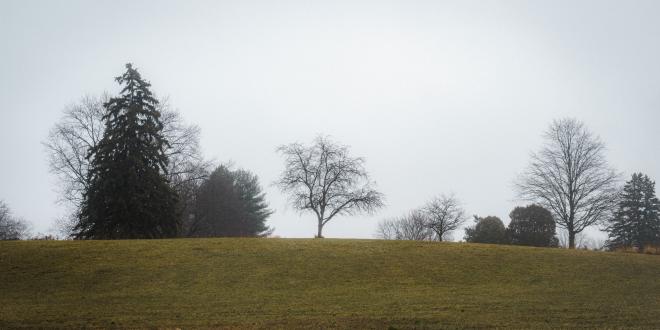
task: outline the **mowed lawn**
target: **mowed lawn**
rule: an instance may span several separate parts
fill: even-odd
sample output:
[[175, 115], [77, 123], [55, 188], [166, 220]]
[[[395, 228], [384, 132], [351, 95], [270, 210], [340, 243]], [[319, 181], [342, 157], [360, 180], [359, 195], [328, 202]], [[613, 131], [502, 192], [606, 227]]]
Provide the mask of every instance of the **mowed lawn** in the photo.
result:
[[83, 241], [34, 241], [0, 242], [0, 327], [117, 327], [145, 328], [250, 327], [279, 328], [303, 327], [376, 328], [531, 327], [619, 327], [660, 328], [660, 256], [471, 244], [396, 241], [320, 239], [175, 239], [169, 240]]

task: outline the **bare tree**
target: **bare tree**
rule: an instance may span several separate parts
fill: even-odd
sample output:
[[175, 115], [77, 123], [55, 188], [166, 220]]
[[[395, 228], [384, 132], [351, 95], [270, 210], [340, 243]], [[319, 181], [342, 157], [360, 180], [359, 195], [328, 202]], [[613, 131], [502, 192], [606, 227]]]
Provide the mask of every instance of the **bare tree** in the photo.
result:
[[428, 223], [428, 219], [422, 210], [413, 210], [407, 215], [396, 218], [385, 219], [379, 222], [376, 233], [377, 238], [389, 240], [408, 240], [431, 241], [436, 240], [437, 235], [431, 228]]
[[423, 207], [424, 215], [427, 219], [427, 224], [436, 234], [436, 239], [441, 242], [449, 234], [460, 227], [467, 219], [465, 212], [460, 205], [460, 203], [454, 195], [442, 195], [442, 196], [434, 198]]
[[19, 218], [14, 217], [11, 213], [9, 208], [4, 201], [0, 200], [0, 240], [13, 240], [26, 239], [29, 235], [29, 224], [25, 221]]
[[586, 129], [583, 123], [573, 119], [563, 119], [554, 121], [544, 136], [545, 144], [539, 152], [531, 154], [532, 159], [527, 170], [514, 182], [520, 198], [537, 203], [551, 210], [559, 227], [568, 230], [568, 248], [575, 248], [575, 236], [588, 227], [606, 219], [611, 213], [615, 206], [618, 194], [617, 184], [621, 176], [608, 166], [604, 156], [605, 147], [603, 142]]
[[363, 165], [364, 159], [350, 157], [347, 146], [337, 144], [326, 137], [318, 136], [310, 146], [297, 143], [282, 146], [277, 149], [283, 156], [285, 160], [285, 169], [280, 178], [276, 183], [283, 192], [288, 194], [294, 207], [300, 211], [312, 211], [317, 218], [318, 228], [317, 237], [321, 238], [323, 226], [337, 215], [350, 215], [360, 212], [370, 213], [383, 206], [383, 195], [375, 190]]
[[[584, 232], [582, 232], [575, 235], [575, 249], [584, 249], [588, 250], [601, 251], [605, 250], [606, 240], [591, 237]], [[567, 230], [563, 229], [557, 232], [557, 243], [559, 247], [565, 248], [569, 248], [569, 234]]]
[[84, 96], [80, 101], [65, 108], [63, 117], [51, 130], [44, 144], [48, 154], [48, 160], [51, 172], [57, 176], [60, 182], [58, 186], [61, 192], [60, 200], [77, 205], [82, 201], [82, 197], [87, 185], [86, 179], [90, 166], [90, 162], [87, 158], [88, 151], [99, 143], [106, 127], [102, 119], [105, 112], [103, 104], [110, 99], [106, 93], [99, 97]]
[[[89, 150], [99, 143], [105, 130], [105, 123], [103, 119], [105, 112], [104, 104], [111, 98], [107, 93], [97, 97], [85, 95], [80, 101], [65, 108], [62, 119], [52, 128], [44, 145], [47, 151], [50, 170], [59, 179], [60, 200], [71, 209], [70, 214], [57, 220], [63, 232], [69, 232], [76, 220], [76, 215], [87, 187], [87, 174], [90, 168], [91, 159], [87, 158]], [[184, 220], [192, 211], [192, 192], [208, 174], [212, 163], [203, 159], [199, 144], [200, 130], [198, 126], [185, 124], [179, 112], [171, 109], [167, 98], [161, 98], [158, 106], [163, 126], [163, 134], [169, 143], [166, 153], [169, 160], [166, 175], [171, 186], [179, 193], [182, 205]]]

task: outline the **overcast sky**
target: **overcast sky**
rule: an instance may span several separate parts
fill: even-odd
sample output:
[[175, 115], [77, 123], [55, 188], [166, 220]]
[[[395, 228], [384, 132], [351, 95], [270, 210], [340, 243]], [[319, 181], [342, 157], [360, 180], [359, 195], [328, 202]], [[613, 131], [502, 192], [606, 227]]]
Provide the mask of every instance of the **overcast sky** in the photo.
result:
[[307, 142], [322, 132], [351, 147], [352, 154], [366, 158], [366, 167], [386, 198], [386, 207], [375, 215], [334, 219], [323, 230], [326, 237], [373, 237], [377, 221], [419, 206], [436, 194], [455, 192], [469, 214], [496, 215], [508, 223], [508, 214], [517, 203], [511, 182], [527, 164], [530, 152], [539, 148], [542, 133], [553, 119], [568, 116], [580, 119], [608, 145], [607, 159], [628, 178], [633, 171], [641, 171], [656, 179], [660, 178], [660, 1], [281, 1], [0, 1], [0, 197], [18, 215], [32, 222], [36, 231], [47, 232], [64, 209], [56, 203], [56, 179], [49, 173], [42, 143], [66, 106], [86, 95], [119, 92], [113, 78], [123, 72], [125, 62], [133, 62], [158, 95], [167, 96], [188, 122], [200, 125], [205, 156], [253, 171], [259, 176], [275, 213], [268, 222], [281, 237], [313, 237], [316, 224], [312, 214], [300, 215], [286, 205], [286, 199], [271, 185], [284, 166], [274, 148], [294, 141]]

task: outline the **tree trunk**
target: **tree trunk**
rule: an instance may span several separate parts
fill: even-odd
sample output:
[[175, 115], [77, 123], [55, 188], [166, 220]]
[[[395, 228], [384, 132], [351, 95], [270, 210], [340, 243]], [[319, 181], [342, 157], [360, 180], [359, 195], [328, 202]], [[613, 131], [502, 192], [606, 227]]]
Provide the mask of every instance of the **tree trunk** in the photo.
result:
[[316, 237], [317, 238], [323, 238], [322, 233], [323, 225], [322, 220], [319, 220], [318, 223], [318, 231]]
[[568, 235], [569, 233], [569, 249], [575, 249], [575, 239], [576, 233], [574, 231], [570, 230], [569, 229]]

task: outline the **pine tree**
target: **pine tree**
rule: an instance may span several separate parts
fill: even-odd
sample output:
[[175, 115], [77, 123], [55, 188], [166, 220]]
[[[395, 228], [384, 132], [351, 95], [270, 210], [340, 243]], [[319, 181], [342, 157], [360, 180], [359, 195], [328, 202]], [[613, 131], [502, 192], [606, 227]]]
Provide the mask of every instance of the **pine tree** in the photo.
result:
[[655, 182], [649, 179], [649, 177], [640, 173], [636, 173], [632, 175], [632, 179], [625, 184], [622, 194], [618, 209], [608, 228], [609, 232], [609, 237], [608, 246], [613, 249], [623, 247], [633, 247], [641, 251], [647, 246], [660, 244], [660, 203], [655, 195]]
[[127, 63], [125, 73], [115, 79], [123, 88], [119, 96], [111, 99], [104, 105], [106, 113], [103, 119], [107, 125], [102, 140], [88, 153], [92, 165], [88, 175], [88, 189], [84, 195], [84, 200], [76, 228], [76, 237], [97, 239], [150, 238], [172, 237], [176, 235], [178, 226], [177, 197], [165, 178], [167, 159], [163, 150], [169, 145], [162, 133], [163, 126], [160, 121], [160, 114], [156, 109], [157, 101], [149, 90], [150, 84], [141, 78], [139, 72]]
[[274, 231], [266, 225], [266, 220], [272, 213], [265, 199], [265, 193], [263, 193], [257, 176], [246, 170], [232, 170], [225, 166], [220, 166], [214, 170], [206, 181], [201, 186], [197, 195], [195, 213], [188, 235], [199, 237], [243, 237], [266, 236]]

